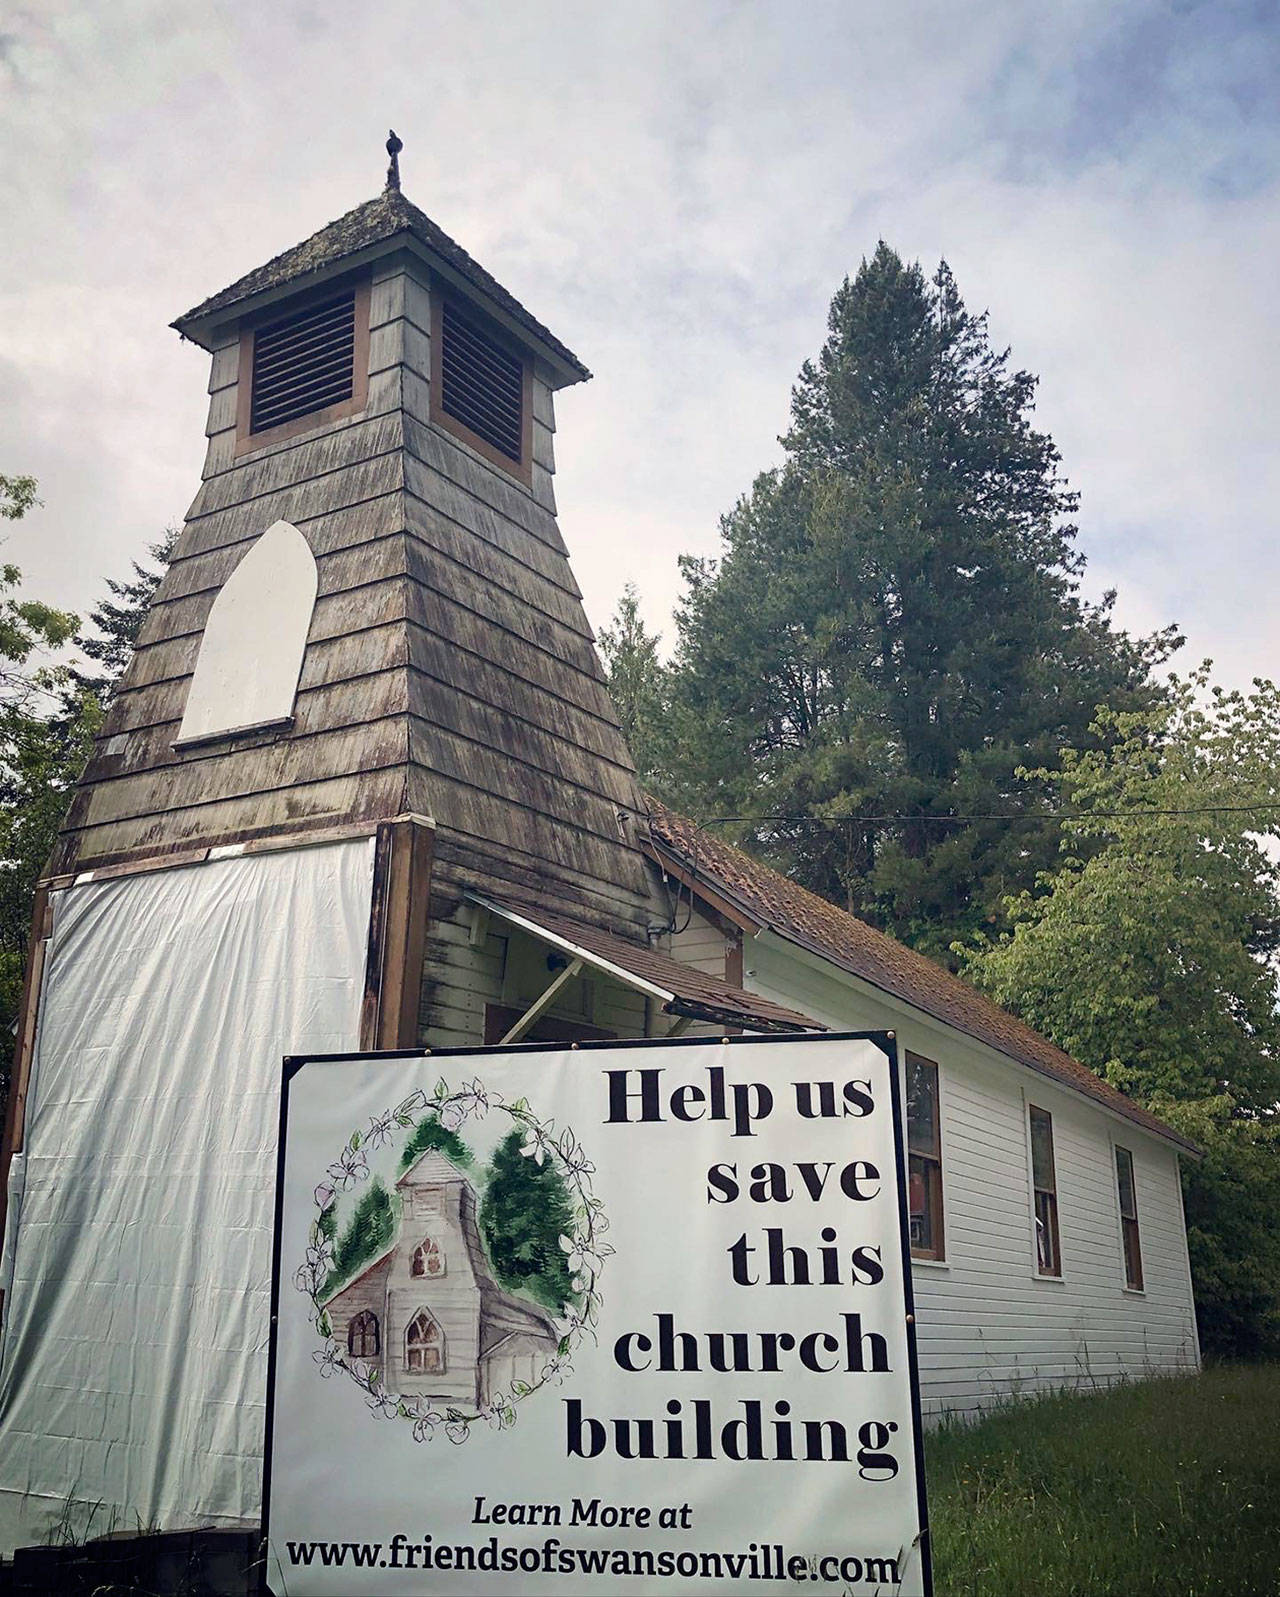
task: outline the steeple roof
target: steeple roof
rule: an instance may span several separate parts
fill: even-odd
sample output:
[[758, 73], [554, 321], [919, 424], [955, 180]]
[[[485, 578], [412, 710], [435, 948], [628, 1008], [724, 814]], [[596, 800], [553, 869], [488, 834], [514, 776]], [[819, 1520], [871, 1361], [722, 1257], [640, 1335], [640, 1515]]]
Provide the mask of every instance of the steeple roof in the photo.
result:
[[307, 279], [321, 280], [336, 268], [386, 251], [397, 242], [419, 246], [436, 267], [468, 284], [498, 317], [509, 322], [561, 369], [560, 376], [567, 382], [586, 380], [592, 375], [583, 363], [455, 241], [397, 189], [390, 188], [358, 206], [180, 316], [171, 325], [184, 336], [208, 349], [211, 330], [250, 309], [250, 303], [287, 286], [305, 286]]

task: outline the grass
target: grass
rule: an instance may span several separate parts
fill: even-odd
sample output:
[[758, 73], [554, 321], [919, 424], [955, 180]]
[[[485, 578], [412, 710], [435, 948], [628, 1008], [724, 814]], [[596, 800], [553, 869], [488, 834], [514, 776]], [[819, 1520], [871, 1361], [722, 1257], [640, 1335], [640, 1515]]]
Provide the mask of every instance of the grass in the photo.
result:
[[926, 1456], [936, 1597], [1275, 1597], [1280, 1588], [1280, 1365], [1214, 1367], [1197, 1376], [1158, 1378], [1101, 1392], [1061, 1394], [1020, 1402], [974, 1424], [953, 1424], [926, 1435]]

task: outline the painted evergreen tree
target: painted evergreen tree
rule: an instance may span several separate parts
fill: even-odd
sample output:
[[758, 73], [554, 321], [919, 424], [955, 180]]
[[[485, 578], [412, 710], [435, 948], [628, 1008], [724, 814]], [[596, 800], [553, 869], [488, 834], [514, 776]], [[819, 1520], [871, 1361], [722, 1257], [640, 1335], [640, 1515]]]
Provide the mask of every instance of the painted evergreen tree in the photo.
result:
[[357, 1274], [362, 1267], [376, 1258], [390, 1245], [396, 1231], [396, 1214], [391, 1195], [381, 1180], [374, 1176], [359, 1200], [348, 1223], [336, 1243], [332, 1270], [322, 1289], [322, 1296], [326, 1298]]
[[426, 1150], [435, 1149], [442, 1153], [456, 1165], [464, 1169], [470, 1168], [474, 1162], [473, 1154], [464, 1141], [454, 1132], [443, 1126], [436, 1115], [427, 1115], [420, 1120], [406, 1142], [400, 1158], [400, 1173], [406, 1172]]
[[831, 302], [827, 343], [799, 375], [783, 467], [763, 475], [723, 522], [723, 558], [682, 560], [686, 581], [672, 681], [670, 777], [659, 792], [696, 815], [801, 816], [730, 832], [815, 890], [941, 958], [957, 935], [1001, 924], [1003, 895], [1031, 886], [1056, 854], [1058, 833], [1043, 817], [1056, 800], [1058, 748], [1087, 746], [1096, 705], [1135, 709], [1157, 698], [1150, 671], [1179, 642], [1172, 629], [1134, 640], [1112, 625], [1112, 595], [1091, 606], [1078, 591], [1084, 560], [1074, 547], [1076, 498], [1064, 482], [1054, 441], [1031, 425], [1036, 380], [990, 344], [986, 318], [967, 311], [945, 262], [930, 281], [883, 244]]
[[495, 1274], [505, 1289], [525, 1292], [558, 1316], [575, 1298], [572, 1279], [559, 1238], [573, 1233], [571, 1204], [566, 1186], [552, 1158], [540, 1162], [522, 1153], [523, 1135], [516, 1129], [501, 1142], [492, 1156], [480, 1213], [480, 1227]]

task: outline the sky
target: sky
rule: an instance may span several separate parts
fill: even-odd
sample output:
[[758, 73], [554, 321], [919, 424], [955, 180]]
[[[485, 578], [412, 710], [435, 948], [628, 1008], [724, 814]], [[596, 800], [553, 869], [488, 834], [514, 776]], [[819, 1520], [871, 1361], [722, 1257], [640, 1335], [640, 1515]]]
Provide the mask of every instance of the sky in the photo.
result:
[[175, 316], [382, 188], [387, 127], [401, 135], [404, 190], [586, 361], [596, 377], [557, 398], [557, 487], [561, 524], [593, 625], [606, 624], [625, 581], [637, 583], [647, 621], [671, 642], [681, 553], [716, 554], [720, 517], [780, 455], [792, 381], [822, 343], [829, 298], [881, 238], [930, 269], [945, 256], [971, 309], [989, 309], [994, 340], [1040, 378], [1036, 423], [1055, 437], [1080, 507], [1087, 594], [1117, 588], [1121, 622], [1143, 632], [1176, 620], [1188, 636], [1184, 666], [1210, 655], [1230, 686], [1280, 674], [1275, 594], [1280, 586], [1280, 297], [1273, 286], [1280, 245], [1280, 2], [951, 0], [629, 1], [626, 6], [484, 0], [366, 0], [359, 6], [229, 0], [18, 0], [0, 15], [0, 472], [36, 474], [43, 506], [9, 528], [2, 557], [21, 566], [29, 595], [84, 612], [195, 498], [203, 456], [208, 358], [167, 326]]

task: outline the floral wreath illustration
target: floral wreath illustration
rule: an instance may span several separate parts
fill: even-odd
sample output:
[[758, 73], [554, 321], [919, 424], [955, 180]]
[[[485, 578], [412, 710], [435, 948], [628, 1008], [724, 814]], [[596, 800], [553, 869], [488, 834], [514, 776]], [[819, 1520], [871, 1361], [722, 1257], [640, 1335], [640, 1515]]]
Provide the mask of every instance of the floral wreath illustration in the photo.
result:
[[[441, 1078], [430, 1097], [421, 1088], [370, 1122], [367, 1130], [355, 1130], [314, 1191], [315, 1212], [304, 1262], [295, 1273], [295, 1285], [310, 1298], [309, 1317], [325, 1342], [312, 1356], [325, 1378], [342, 1369], [366, 1394], [367, 1407], [377, 1416], [411, 1422], [414, 1441], [427, 1442], [441, 1429], [455, 1445], [466, 1441], [477, 1421], [500, 1431], [515, 1425], [517, 1404], [546, 1384], [560, 1384], [572, 1371], [572, 1355], [585, 1335], [594, 1339], [601, 1301], [598, 1284], [605, 1260], [615, 1250], [600, 1239], [609, 1226], [602, 1202], [592, 1191], [593, 1166], [570, 1127], [557, 1132], [554, 1120], [539, 1121], [524, 1098], [510, 1102], [475, 1079], [453, 1092]], [[575, 1302], [566, 1303], [557, 1319], [563, 1326], [556, 1349], [536, 1381], [513, 1380], [510, 1391], [494, 1393], [489, 1402], [472, 1406], [438, 1405], [427, 1398], [390, 1393], [378, 1368], [354, 1356], [335, 1337], [321, 1295], [334, 1262], [334, 1242], [320, 1223], [340, 1195], [371, 1177], [367, 1156], [415, 1125], [415, 1115], [433, 1115], [443, 1130], [455, 1133], [469, 1120], [482, 1120], [491, 1109], [507, 1114], [524, 1136], [520, 1152], [541, 1166], [549, 1159], [559, 1162], [571, 1203], [572, 1230], [558, 1239], [571, 1275]]]

